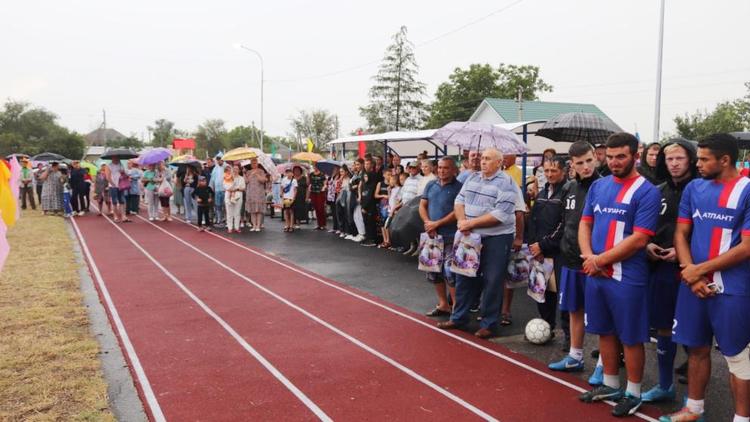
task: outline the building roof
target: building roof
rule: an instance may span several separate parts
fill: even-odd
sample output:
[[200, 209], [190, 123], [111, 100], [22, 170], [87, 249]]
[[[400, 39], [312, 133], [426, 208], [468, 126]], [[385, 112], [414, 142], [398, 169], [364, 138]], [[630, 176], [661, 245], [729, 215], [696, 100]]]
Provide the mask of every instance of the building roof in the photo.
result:
[[[613, 121], [594, 104], [553, 102], [537, 101], [524, 101], [522, 119], [527, 121], [536, 120], [548, 120], [562, 113], [577, 112], [581, 112], [592, 113], [611, 121]], [[485, 107], [489, 107], [493, 110], [507, 123], [519, 121], [518, 104], [515, 99], [485, 98], [469, 120], [474, 120], [475, 116]]]
[[95, 130], [84, 136], [87, 144], [88, 145], [100, 146], [107, 145], [108, 142], [112, 141], [127, 138], [122, 134], [115, 129], [107, 128], [100, 128]]

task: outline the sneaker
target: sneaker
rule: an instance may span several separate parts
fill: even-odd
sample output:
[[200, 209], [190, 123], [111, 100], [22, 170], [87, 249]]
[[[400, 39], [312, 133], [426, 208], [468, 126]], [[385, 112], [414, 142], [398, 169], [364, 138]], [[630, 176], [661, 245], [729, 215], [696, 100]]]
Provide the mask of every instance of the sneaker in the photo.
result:
[[588, 383], [593, 386], [598, 386], [603, 384], [603, 366], [597, 365], [588, 380]]
[[339, 236], [341, 238], [345, 238], [349, 236], [344, 233], [340, 233]]
[[359, 243], [363, 242], [365, 239], [366, 238], [362, 235], [358, 235], [352, 239], [354, 242]]
[[366, 241], [361, 243], [360, 242], [361, 246], [370, 247], [376, 246], [376, 243], [372, 241]]
[[154, 221], [155, 219], [153, 217], [149, 217], [149, 221]]
[[578, 360], [569, 355], [568, 355], [559, 361], [551, 363], [548, 366], [549, 369], [554, 371], [573, 372], [579, 372], [584, 370], [584, 360]]
[[598, 385], [590, 391], [586, 392], [579, 396], [579, 400], [586, 403], [591, 403], [596, 401], [607, 400], [618, 400], [622, 397], [623, 393], [620, 389], [616, 389], [605, 385]]
[[414, 253], [418, 248], [413, 243], [404, 253], [403, 251], [403, 255], [408, 256]]
[[612, 411], [612, 415], [618, 417], [629, 416], [635, 414], [640, 407], [642, 403], [641, 398], [626, 392], [624, 396], [620, 398], [620, 399], [614, 407]]
[[701, 422], [705, 420], [702, 413], [694, 413], [690, 411], [687, 407], [683, 407], [682, 409], [674, 413], [668, 415], [664, 415], [659, 418], [659, 422], [690, 422], [697, 421]]
[[674, 384], [673, 384], [666, 390], [657, 385], [646, 392], [642, 394], [641, 399], [644, 402], [653, 402], [674, 401], [676, 396]]
[[355, 236], [351, 235], [345, 235], [347, 236], [343, 236], [345, 240], [354, 240]]

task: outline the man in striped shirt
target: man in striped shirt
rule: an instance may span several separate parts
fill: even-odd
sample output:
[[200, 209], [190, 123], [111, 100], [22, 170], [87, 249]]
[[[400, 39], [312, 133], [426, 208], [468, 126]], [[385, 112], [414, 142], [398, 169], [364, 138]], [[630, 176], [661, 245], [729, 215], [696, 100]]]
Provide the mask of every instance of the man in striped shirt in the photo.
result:
[[476, 278], [456, 274], [456, 294], [454, 310], [449, 321], [439, 323], [438, 328], [451, 329], [463, 327], [469, 321], [469, 309], [482, 292], [480, 330], [474, 333], [477, 337], [486, 338], [492, 336], [497, 327], [499, 313], [502, 302], [503, 286], [510, 251], [515, 233], [515, 211], [517, 195], [517, 188], [512, 180], [501, 168], [503, 157], [499, 150], [489, 149], [483, 152], [481, 160], [481, 171], [472, 174], [468, 177], [455, 201], [455, 213], [459, 231], [466, 235], [472, 233], [480, 234], [482, 241], [482, 248], [480, 258], [480, 265]]

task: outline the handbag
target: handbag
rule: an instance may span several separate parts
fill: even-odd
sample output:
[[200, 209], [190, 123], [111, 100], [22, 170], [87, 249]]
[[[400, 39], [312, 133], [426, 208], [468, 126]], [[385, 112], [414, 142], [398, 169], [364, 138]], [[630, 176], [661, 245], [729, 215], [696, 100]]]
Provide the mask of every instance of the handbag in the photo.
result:
[[428, 272], [434, 272], [438, 273], [442, 272], [443, 260], [443, 253], [444, 243], [441, 235], [436, 235], [435, 238], [431, 238], [428, 233], [420, 233], [420, 239], [418, 263], [418, 270]]
[[120, 177], [118, 181], [118, 189], [121, 191], [129, 190], [131, 186], [131, 182], [130, 177], [124, 172], [120, 174]]
[[167, 181], [165, 178], [160, 184], [158, 189], [157, 192], [158, 196], [161, 197], [168, 198], [172, 196], [173, 192], [171, 185]]

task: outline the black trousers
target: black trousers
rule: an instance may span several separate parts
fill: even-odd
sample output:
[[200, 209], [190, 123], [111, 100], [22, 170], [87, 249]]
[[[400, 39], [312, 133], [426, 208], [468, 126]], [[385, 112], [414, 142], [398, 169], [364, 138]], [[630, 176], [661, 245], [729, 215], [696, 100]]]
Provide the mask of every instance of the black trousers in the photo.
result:
[[377, 227], [376, 223], [377, 207], [374, 205], [363, 209], [363, 213], [365, 229], [365, 238], [370, 241], [377, 242]]
[[85, 189], [82, 187], [77, 187], [72, 189], [71, 196], [71, 206], [74, 212], [78, 212], [86, 210], [85, 193]]
[[209, 227], [211, 226], [210, 211], [211, 206], [197, 206], [197, 222], [199, 227], [205, 226]]
[[333, 226], [333, 230], [339, 230], [338, 216], [338, 212], [336, 206], [336, 201], [332, 201], [332, 202], [327, 201], [326, 203], [330, 210], [329, 214], [331, 215]]

